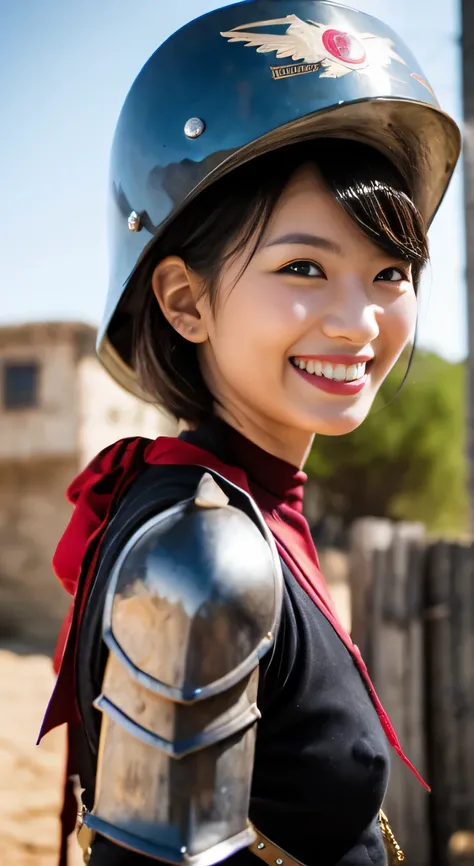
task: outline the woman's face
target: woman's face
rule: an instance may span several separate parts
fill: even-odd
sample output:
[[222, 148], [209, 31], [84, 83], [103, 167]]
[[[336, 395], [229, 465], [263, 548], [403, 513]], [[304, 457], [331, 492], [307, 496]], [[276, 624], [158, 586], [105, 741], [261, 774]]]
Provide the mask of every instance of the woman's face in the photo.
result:
[[379, 388], [413, 334], [417, 308], [409, 264], [385, 254], [369, 240], [330, 195], [312, 169], [304, 167], [291, 180], [274, 213], [260, 247], [242, 274], [248, 250], [232, 262], [223, 273], [214, 311], [204, 296], [196, 303], [207, 332], [207, 340], [198, 349], [205, 380], [227, 414], [272, 432], [280, 441], [298, 433], [340, 435], [352, 431], [365, 420]]

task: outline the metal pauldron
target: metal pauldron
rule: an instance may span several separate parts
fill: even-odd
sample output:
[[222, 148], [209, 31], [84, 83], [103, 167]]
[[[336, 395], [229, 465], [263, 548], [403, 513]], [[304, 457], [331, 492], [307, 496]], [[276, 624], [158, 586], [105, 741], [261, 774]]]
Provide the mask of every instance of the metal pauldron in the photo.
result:
[[248, 819], [256, 730], [259, 662], [272, 646], [282, 601], [282, 577], [279, 559], [268, 531], [254, 505], [252, 516], [232, 504], [232, 485], [224, 484], [231, 501], [209, 472], [205, 474], [193, 498], [177, 505], [148, 521], [129, 539], [111, 571], [104, 612], [103, 638], [110, 650], [101, 691], [94, 705], [102, 714], [95, 801], [92, 811], [83, 813], [81, 831], [83, 848], [91, 849], [95, 832], [138, 853], [177, 864], [186, 863], [209, 866], [252, 844], [256, 835]]

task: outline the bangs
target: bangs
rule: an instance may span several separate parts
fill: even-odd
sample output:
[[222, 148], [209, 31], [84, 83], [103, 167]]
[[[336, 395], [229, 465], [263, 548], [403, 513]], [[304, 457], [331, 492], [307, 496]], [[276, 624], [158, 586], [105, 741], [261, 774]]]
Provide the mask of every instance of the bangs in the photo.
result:
[[395, 167], [382, 155], [362, 145], [351, 144], [351, 161], [344, 160], [337, 164], [338, 148], [341, 144], [347, 146], [347, 142], [333, 141], [332, 146], [333, 152], [329, 161], [319, 158], [317, 164], [326, 185], [338, 203], [371, 241], [390, 256], [399, 257], [412, 265], [415, 275], [419, 276], [429, 257], [428, 245], [424, 221], [410, 196], [404, 180]]

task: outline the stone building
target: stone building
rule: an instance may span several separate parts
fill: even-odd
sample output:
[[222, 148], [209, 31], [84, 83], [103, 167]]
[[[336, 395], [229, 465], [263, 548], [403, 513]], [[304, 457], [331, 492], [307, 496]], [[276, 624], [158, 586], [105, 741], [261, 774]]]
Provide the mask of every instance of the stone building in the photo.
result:
[[65, 498], [67, 484], [101, 448], [125, 436], [140, 434], [151, 437], [175, 432], [174, 423], [153, 407], [138, 400], [118, 387], [104, 371], [95, 357], [95, 329], [85, 324], [60, 322], [0, 327], [0, 639], [49, 651], [54, 644], [59, 624], [67, 607], [68, 598], [51, 570], [51, 560], [54, 548], [68, 520], [71, 509]]

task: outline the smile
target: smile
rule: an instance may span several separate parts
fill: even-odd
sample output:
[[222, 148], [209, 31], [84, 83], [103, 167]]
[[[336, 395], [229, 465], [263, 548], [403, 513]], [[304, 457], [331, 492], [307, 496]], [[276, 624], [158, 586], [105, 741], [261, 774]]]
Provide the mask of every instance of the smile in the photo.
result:
[[359, 393], [366, 385], [368, 378], [368, 369], [372, 363], [372, 359], [365, 359], [356, 363], [344, 364], [338, 358], [331, 361], [322, 358], [307, 358], [295, 356], [290, 359], [291, 364], [304, 379], [314, 386], [329, 393], [348, 396]]

